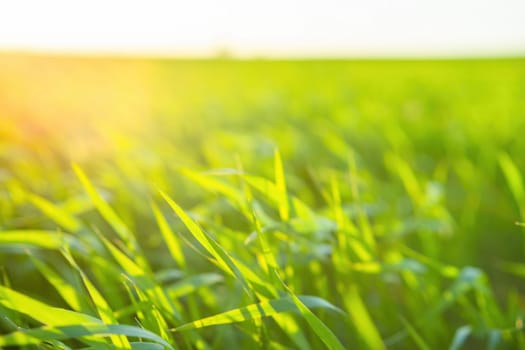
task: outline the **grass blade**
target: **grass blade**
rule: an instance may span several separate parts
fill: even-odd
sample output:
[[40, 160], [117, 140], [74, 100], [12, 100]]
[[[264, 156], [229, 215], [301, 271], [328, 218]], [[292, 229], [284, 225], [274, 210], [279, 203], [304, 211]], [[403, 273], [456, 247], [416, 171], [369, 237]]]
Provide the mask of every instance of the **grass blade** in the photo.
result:
[[206, 273], [204, 274], [194, 275], [187, 278], [181, 280], [167, 287], [166, 288], [171, 298], [176, 298], [185, 296], [203, 287], [210, 286], [214, 284], [222, 282], [225, 279], [221, 275], [214, 273]]
[[143, 290], [144, 290], [156, 305], [166, 311], [169, 315], [173, 315], [176, 319], [180, 320], [181, 316], [179, 311], [169, 299], [163, 289], [156, 283], [151, 275], [115, 246], [103, 236], [99, 235], [100, 238], [113, 257], [132, 280]]
[[76, 311], [82, 311], [86, 308], [83, 302], [82, 297], [73, 286], [65, 280], [49, 266], [40, 260], [36, 258], [30, 254], [30, 258], [42, 275], [56, 290], [72, 309]]
[[172, 346], [159, 336], [147, 330], [133, 326], [125, 325], [104, 324], [88, 323], [58, 327], [46, 327], [31, 329], [22, 329], [9, 334], [0, 336], [0, 346], [17, 346], [34, 345], [38, 344], [43, 340], [57, 340], [74, 339], [87, 336], [98, 336], [102, 337], [119, 336], [127, 336], [147, 339], [155, 342], [169, 349], [174, 350]]
[[72, 237], [66, 234], [58, 232], [41, 230], [12, 230], [8, 231], [0, 231], [0, 244], [5, 245], [13, 245], [20, 246], [25, 248], [30, 247], [28, 248], [34, 247], [46, 249], [53, 249], [58, 250], [65, 245], [69, 245], [78, 246], [78, 241]]
[[43, 324], [50, 326], [63, 326], [86, 323], [90, 324], [101, 323], [101, 320], [89, 315], [60, 308], [50, 306], [46, 304], [21, 293], [15, 291], [11, 289], [0, 285], [0, 305], [28, 316]]
[[60, 207], [56, 205], [44, 198], [33, 194], [28, 194], [27, 197], [30, 202], [41, 210], [45, 214], [66, 230], [70, 232], [76, 232], [82, 225], [79, 220]]
[[347, 288], [341, 284], [339, 284], [339, 289], [342, 295], [344, 295], [344, 303], [352, 321], [357, 327], [364, 342], [369, 349], [384, 349], [385, 347], [378, 330], [369, 313], [357, 289], [354, 285]]
[[312, 329], [325, 344], [328, 349], [334, 349], [343, 350], [344, 346], [340, 342], [333, 332], [319, 319], [301, 299], [294, 294], [290, 292], [290, 295], [294, 303], [300, 312]]
[[180, 219], [181, 219], [190, 232], [197, 240], [216, 260], [219, 266], [228, 273], [237, 277], [244, 287], [247, 292], [251, 291], [252, 289], [249, 283], [241, 272], [238, 267], [228, 253], [212, 238], [201, 229], [172, 199], [168, 197], [165, 193], [161, 192], [161, 194]]
[[[183, 331], [218, 325], [222, 325], [267, 317], [286, 312], [296, 311], [300, 311], [291, 297], [285, 297], [281, 298], [262, 301], [258, 303], [235, 309], [198, 320], [192, 322], [175, 328], [174, 331]], [[344, 312], [323, 299], [312, 296], [301, 296], [298, 297], [302, 304], [312, 308], [325, 308], [340, 313]]]
[[99, 212], [102, 216], [110, 225], [113, 229], [132, 251], [133, 253], [137, 253], [138, 247], [135, 238], [129, 229], [107, 202], [101, 196], [83, 171], [77, 164], [72, 164], [73, 168], [88, 195]]
[[[73, 258], [67, 250], [63, 251], [65, 257], [70, 263], [79, 273], [98, 313], [103, 323], [108, 324], [116, 324], [118, 323], [110, 306], [103, 296], [75, 262]], [[128, 340], [123, 336], [111, 336], [112, 342], [116, 345], [125, 349], [130, 349], [131, 347]]]
[[451, 344], [449, 348], [449, 350], [460, 350], [463, 346], [470, 335], [472, 331], [472, 329], [470, 326], [466, 325], [461, 327], [456, 330], [454, 337]]
[[173, 258], [177, 263], [180, 268], [186, 268], [186, 261], [178, 238], [168, 225], [167, 221], [155, 203], [152, 203], [151, 205], [157, 222], [161, 233], [167, 246], [170, 253]]
[[401, 317], [401, 320], [406, 329], [407, 329], [408, 333], [412, 338], [420, 350], [430, 350], [430, 347], [429, 347], [421, 336], [415, 329], [405, 318]]
[[507, 181], [509, 187], [518, 207], [520, 210], [521, 219], [525, 219], [525, 207], [524, 209], [525, 192], [523, 184], [523, 180], [520, 171], [507, 153], [500, 153], [499, 160], [500, 166]]
[[282, 161], [279, 151], [276, 149], [274, 153], [275, 178], [275, 182], [277, 190], [279, 213], [282, 221], [287, 221], [289, 218], [289, 207], [287, 191]]

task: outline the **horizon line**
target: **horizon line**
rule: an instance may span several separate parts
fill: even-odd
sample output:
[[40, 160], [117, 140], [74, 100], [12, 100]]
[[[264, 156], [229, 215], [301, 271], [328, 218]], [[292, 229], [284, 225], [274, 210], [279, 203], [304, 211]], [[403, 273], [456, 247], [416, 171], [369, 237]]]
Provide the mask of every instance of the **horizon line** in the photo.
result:
[[280, 61], [337, 60], [458, 60], [525, 59], [525, 50], [516, 50], [492, 52], [485, 50], [481, 52], [443, 52], [435, 53], [410, 52], [384, 53], [359, 52], [334, 54], [299, 54], [280, 54], [276, 53], [254, 54], [240, 54], [232, 50], [224, 49], [212, 50], [208, 52], [182, 52], [175, 50], [136, 50], [130, 49], [124, 50], [118, 49], [114, 50], [106, 49], [95, 50], [91, 49], [36, 48], [6, 48], [0, 47], [0, 56], [9, 55], [40, 56], [50, 56], [78, 58], [151, 59], [196, 60], [217, 60], [250, 61], [264, 60], [273, 61]]

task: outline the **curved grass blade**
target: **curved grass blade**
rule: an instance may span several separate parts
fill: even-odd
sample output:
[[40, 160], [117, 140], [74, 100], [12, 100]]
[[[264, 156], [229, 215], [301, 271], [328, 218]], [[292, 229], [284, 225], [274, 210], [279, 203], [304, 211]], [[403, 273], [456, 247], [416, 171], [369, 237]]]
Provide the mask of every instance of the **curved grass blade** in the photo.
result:
[[[139, 248], [135, 238], [132, 233], [122, 220], [108, 203], [101, 196], [83, 171], [77, 164], [73, 164], [72, 166], [84, 189], [99, 212], [102, 216], [110, 225], [113, 229], [131, 250], [134, 255], [139, 252]], [[141, 261], [138, 262], [144, 263], [144, 262], [140, 255], [136, 257]]]
[[[255, 292], [259, 293], [260, 292], [268, 298], [268, 296], [272, 297], [277, 295], [276, 289], [268, 282], [264, 280], [251, 268], [247, 265], [241, 261], [233, 257], [230, 257], [244, 277], [249, 281], [252, 287], [256, 287], [257, 291]], [[232, 273], [231, 275], [235, 277]]]
[[[266, 238], [266, 233], [263, 232], [260, 222], [255, 212], [253, 212], [253, 221], [262, 252], [260, 262], [267, 275], [267, 278], [271, 284], [272, 297], [274, 298], [278, 296], [278, 287], [282, 284], [279, 275], [280, 268], [274, 255]], [[282, 313], [273, 315], [273, 319], [298, 347], [305, 350], [310, 349], [310, 347], [303, 332], [297, 323], [297, 321], [287, 314]]]
[[289, 290], [288, 290], [293, 301], [293, 302], [312, 329], [329, 349], [345, 350], [345, 349], [333, 332], [310, 310], [311, 306], [305, 303], [297, 296]]
[[209, 173], [205, 175], [201, 173], [194, 172], [187, 169], [181, 171], [185, 176], [205, 189], [219, 193], [230, 199], [248, 219], [250, 217], [248, 208], [246, 204], [246, 198], [241, 191], [211, 176], [213, 173]]
[[[164, 346], [160, 344], [148, 342], [130, 342], [132, 350], [165, 350]], [[79, 349], [80, 350], [106, 350], [117, 349], [119, 348], [114, 345], [107, 344], [103, 345], [97, 346], [92, 346]]]
[[168, 341], [172, 341], [168, 329], [167, 323], [159, 309], [155, 307], [148, 295], [141, 290], [131, 279], [128, 279], [129, 286], [128, 288], [128, 293], [133, 304], [144, 303], [149, 304], [149, 308], [144, 312], [138, 309], [136, 314], [140, 324], [160, 335], [164, 339]]
[[37, 268], [45, 279], [53, 286], [60, 295], [68, 304], [73, 310], [78, 311], [82, 311], [86, 309], [81, 296], [75, 289], [73, 285], [64, 280], [61, 276], [50, 267], [46, 264], [33, 256], [34, 255], [29, 254], [30, 258], [33, 263]]
[[[65, 257], [69, 262], [79, 273], [99, 315], [101, 320], [106, 324], [116, 324], [118, 323], [113, 311], [108, 303], [103, 296], [91, 281], [77, 264], [71, 255], [67, 250], [62, 250]], [[125, 349], [130, 349], [130, 344], [126, 337], [122, 336], [111, 336], [111, 339], [114, 344]]]
[[189, 294], [199, 289], [200, 288], [222, 282], [225, 279], [221, 275], [214, 273], [206, 273], [204, 274], [194, 275], [174, 283], [166, 288], [169, 294], [173, 298], [178, 298]]
[[[268, 300], [231, 310], [212, 316], [200, 319], [184, 325], [174, 328], [176, 332], [212, 326], [229, 324], [268, 317], [281, 313], [295, 311], [300, 311], [291, 297], [277, 298], [279, 299]], [[313, 296], [301, 296], [296, 298], [301, 301], [302, 305], [306, 305], [311, 308], [325, 308], [343, 314], [343, 311], [321, 298]]]
[[98, 236], [113, 257], [132, 280], [139, 287], [147, 293], [149, 297], [154, 303], [174, 317], [179, 320], [181, 319], [180, 311], [177, 308], [168, 298], [166, 294], [159, 284], [156, 283], [150, 274], [137, 264], [123, 252], [112, 244], [112, 243], [101, 235]]
[[449, 350], [460, 350], [463, 346], [468, 338], [472, 332], [472, 328], [468, 324], [457, 329], [451, 344], [449, 348]]
[[60, 232], [41, 230], [9, 230], [9, 231], [0, 231], [0, 244], [4, 245], [4, 244], [33, 247], [48, 249], [60, 249], [65, 245], [80, 246], [80, 243], [74, 237]]
[[30, 202], [37, 207], [47, 216], [68, 231], [72, 232], [76, 232], [82, 225], [79, 220], [65, 210], [42, 197], [38, 196], [34, 194], [28, 194], [27, 197]]
[[171, 198], [161, 191], [160, 193], [195, 238], [216, 260], [220, 268], [221, 268], [228, 273], [237, 277], [249, 295], [252, 288], [250, 283], [241, 272], [239, 268], [230, 255], [211, 237], [206, 233], [186, 214], [184, 210], [175, 203]]
[[168, 225], [167, 221], [155, 203], [152, 203], [151, 206], [153, 210], [158, 226], [170, 253], [173, 258], [177, 263], [179, 267], [183, 269], [186, 267], [186, 263], [184, 255], [178, 238]]
[[86, 323], [91, 324], [101, 323], [101, 320], [89, 315], [51, 306], [11, 289], [0, 285], [0, 305], [15, 311], [26, 315], [48, 326], [63, 326]]
[[74, 339], [87, 336], [97, 336], [102, 337], [121, 336], [136, 337], [153, 341], [169, 349], [174, 349], [171, 345], [159, 336], [151, 332], [141, 328], [133, 326], [125, 325], [82, 323], [73, 325], [57, 327], [46, 327], [30, 329], [23, 329], [4, 335], [0, 336], [0, 346], [22, 346], [38, 344], [44, 340], [57, 340]]
[[164, 350], [165, 348], [163, 345], [154, 343], [144, 342], [131, 342], [130, 345], [131, 343], [132, 350]]

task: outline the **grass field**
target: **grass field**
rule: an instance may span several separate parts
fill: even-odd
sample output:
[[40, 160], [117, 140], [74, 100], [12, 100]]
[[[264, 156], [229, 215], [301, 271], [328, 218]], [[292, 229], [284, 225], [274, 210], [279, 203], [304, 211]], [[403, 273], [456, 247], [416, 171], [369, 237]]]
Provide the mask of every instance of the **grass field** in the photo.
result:
[[270, 348], [329, 349], [525, 349], [523, 321], [525, 314], [525, 240], [520, 222], [525, 220], [525, 60], [361, 61], [276, 61], [107, 59], [4, 55], [0, 57], [0, 347], [52, 349]]

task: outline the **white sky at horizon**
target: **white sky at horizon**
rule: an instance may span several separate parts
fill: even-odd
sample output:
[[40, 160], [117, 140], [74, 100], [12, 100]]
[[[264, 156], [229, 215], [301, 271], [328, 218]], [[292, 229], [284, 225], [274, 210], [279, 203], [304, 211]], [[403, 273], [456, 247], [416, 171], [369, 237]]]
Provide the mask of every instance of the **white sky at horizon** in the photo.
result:
[[476, 56], [525, 55], [525, 0], [367, 0], [353, 1], [331, 0], [318, 1], [276, 0], [257, 1], [223, 0], [164, 1], [160, 0], [140, 1], [104, 1], [100, 0], [82, 1], [55, 0], [49, 1], [34, 1], [21, 0], [0, 2], [0, 50], [43, 51], [102, 54], [152, 54], [180, 56], [208, 56], [224, 49], [239, 57], [290, 57], [433, 56]]

